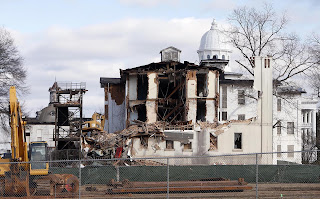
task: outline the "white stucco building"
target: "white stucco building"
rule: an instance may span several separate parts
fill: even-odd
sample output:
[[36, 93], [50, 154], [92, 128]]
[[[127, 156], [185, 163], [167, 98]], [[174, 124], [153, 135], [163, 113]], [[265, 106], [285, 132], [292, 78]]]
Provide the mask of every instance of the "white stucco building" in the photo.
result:
[[[317, 99], [310, 99], [306, 98], [304, 90], [296, 87], [284, 86], [278, 85], [272, 96], [273, 105], [271, 109], [273, 117], [272, 120], [272, 148], [269, 152], [285, 152], [315, 149], [316, 133], [316, 113], [319, 108]], [[219, 91], [220, 95], [219, 106], [219, 122], [225, 122], [233, 120], [245, 120], [251, 118], [256, 117], [261, 109], [257, 108], [258, 99], [257, 98], [257, 90], [253, 88], [256, 80], [245, 77], [241, 73], [225, 72], [220, 75], [219, 84]], [[226, 44], [224, 36], [217, 27], [217, 25], [214, 20], [210, 29], [201, 38], [199, 50], [197, 51], [199, 55], [199, 60], [204, 61], [210, 58], [216, 58], [223, 59], [231, 56], [231, 51]], [[283, 154], [279, 153], [273, 155], [273, 163], [276, 164], [282, 161], [286, 161], [300, 163], [314, 161], [316, 158], [316, 154], [302, 153], [287, 153]], [[258, 77], [265, 78], [264, 73]], [[262, 79], [261, 83], [266, 82]], [[257, 73], [255, 70], [255, 78]]]

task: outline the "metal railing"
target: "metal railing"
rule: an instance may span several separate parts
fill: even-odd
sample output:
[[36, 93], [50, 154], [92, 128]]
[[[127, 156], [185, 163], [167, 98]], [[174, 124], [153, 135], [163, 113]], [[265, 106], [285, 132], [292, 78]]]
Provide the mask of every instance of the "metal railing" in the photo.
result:
[[[50, 161], [49, 175], [29, 175], [29, 198], [44, 196], [55, 198], [178, 198], [320, 198], [320, 162], [315, 155], [307, 164], [301, 164], [302, 156], [306, 153], [312, 153], [319, 154], [319, 151], [297, 151], [293, 152], [280, 152], [282, 160], [277, 160], [277, 153], [264, 153], [229, 155], [186, 157], [166, 157], [144, 158], [112, 159], [90, 159]], [[0, 196], [12, 196], [9, 188], [10, 180], [15, 178], [21, 180], [25, 179], [26, 173], [17, 175], [13, 172], [8, 172], [0, 178]], [[10, 167], [16, 169], [15, 165], [22, 163], [0, 163], [0, 172]], [[26, 196], [24, 189], [18, 188], [15, 196]], [[42, 162], [33, 162], [34, 165]]]

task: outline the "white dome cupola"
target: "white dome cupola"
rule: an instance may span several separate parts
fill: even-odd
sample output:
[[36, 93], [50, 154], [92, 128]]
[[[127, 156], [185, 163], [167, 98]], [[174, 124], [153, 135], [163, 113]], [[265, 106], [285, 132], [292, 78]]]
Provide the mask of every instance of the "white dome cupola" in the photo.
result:
[[225, 36], [222, 31], [218, 29], [217, 25], [214, 19], [213, 20], [210, 30], [205, 33], [201, 38], [199, 50], [196, 52], [198, 53], [200, 62], [203, 60], [210, 60], [214, 59], [229, 60], [230, 58], [231, 50], [225, 38]]

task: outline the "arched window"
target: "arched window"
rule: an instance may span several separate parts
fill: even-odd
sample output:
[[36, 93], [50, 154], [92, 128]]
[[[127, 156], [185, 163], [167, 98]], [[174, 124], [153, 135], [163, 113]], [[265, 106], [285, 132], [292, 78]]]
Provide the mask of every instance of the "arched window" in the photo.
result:
[[214, 55], [213, 58], [214, 59], [218, 59], [218, 55]]
[[225, 60], [225, 55], [222, 55], [222, 60]]
[[207, 59], [210, 59], [210, 55], [207, 55]]

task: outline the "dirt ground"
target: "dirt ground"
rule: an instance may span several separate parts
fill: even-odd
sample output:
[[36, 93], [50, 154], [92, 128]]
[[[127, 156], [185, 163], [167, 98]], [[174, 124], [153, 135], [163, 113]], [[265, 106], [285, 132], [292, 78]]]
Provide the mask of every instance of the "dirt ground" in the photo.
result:
[[[283, 199], [281, 198], [294, 199], [298, 198], [305, 199], [320, 199], [320, 183], [308, 184], [300, 183], [302, 184], [259, 184], [258, 193], [259, 199], [267, 199], [276, 198]], [[107, 191], [107, 187], [102, 185], [93, 185], [89, 186], [88, 185], [81, 187], [81, 198], [86, 199], [100, 199], [104, 198], [121, 199], [135, 198], [148, 199], [146, 198], [155, 199], [166, 198], [166, 193], [148, 194], [115, 194], [111, 195], [106, 193]], [[202, 193], [170, 193], [169, 196], [170, 199], [177, 198], [182, 199], [211, 198], [220, 198], [224, 199], [233, 198], [256, 198], [256, 193], [255, 184], [248, 184], [252, 186], [252, 190], [246, 190], [242, 192], [224, 192]], [[40, 196], [28, 197], [31, 198], [79, 198], [78, 193], [72, 196], [64, 194], [63, 195], [49, 196]]]

